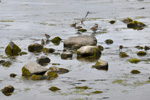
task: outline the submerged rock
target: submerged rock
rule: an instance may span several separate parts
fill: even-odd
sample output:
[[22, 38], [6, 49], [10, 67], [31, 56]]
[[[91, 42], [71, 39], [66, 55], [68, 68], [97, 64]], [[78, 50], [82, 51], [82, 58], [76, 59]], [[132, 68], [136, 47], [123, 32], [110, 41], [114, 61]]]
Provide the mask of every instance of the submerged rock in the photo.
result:
[[68, 73], [70, 71], [68, 69], [56, 67], [54, 66], [53, 66], [49, 68], [50, 70], [55, 72], [56, 73], [61, 74]]
[[67, 38], [64, 42], [64, 47], [72, 49], [77, 49], [81, 47], [82, 46], [90, 45], [91, 46], [95, 46], [97, 43], [97, 39], [95, 37], [86, 35], [82, 35], [84, 36], [75, 36]]
[[108, 70], [108, 62], [102, 60], [98, 60], [95, 65], [91, 66], [94, 68], [101, 70]]
[[10, 42], [5, 49], [5, 53], [9, 56], [15, 56], [20, 55], [18, 54], [22, 51], [21, 50], [15, 43], [11, 42]]
[[63, 59], [72, 58], [72, 54], [73, 56], [72, 52], [66, 51], [61, 54], [61, 59]]
[[28, 51], [33, 52], [41, 52], [43, 48], [43, 46], [41, 44], [35, 43], [34, 44], [30, 44], [28, 47]]
[[29, 77], [33, 74], [39, 75], [43, 75], [47, 70], [48, 72], [48, 68], [44, 68], [42, 67], [38, 64], [33, 62], [30, 62], [26, 64], [22, 67], [22, 76], [27, 77]]
[[50, 71], [48, 71], [43, 75], [46, 76], [47, 81], [48, 80], [52, 80], [58, 77], [58, 74], [56, 72], [52, 71], [48, 70]]
[[51, 48], [43, 48], [43, 52], [46, 54], [47, 53], [51, 53], [55, 52], [55, 49]]
[[94, 58], [99, 58], [101, 56], [101, 52], [98, 46], [82, 46], [81, 48], [77, 50], [77, 58], [83, 58], [81, 57], [85, 58], [83, 57]]
[[49, 64], [51, 60], [49, 58], [45, 56], [40, 56], [42, 57], [37, 58], [37, 62], [41, 65], [46, 65], [48, 62]]
[[61, 40], [62, 40], [60, 37], [56, 37], [51, 40], [53, 44], [54, 43], [55, 45], [59, 45]]
[[54, 86], [52, 87], [51, 87], [48, 89], [54, 92], [59, 91], [57, 90], [62, 90], [59, 88]]
[[12, 85], [7, 85], [9, 86], [6, 86], [1, 90], [4, 95], [9, 96], [13, 93], [15, 89]]

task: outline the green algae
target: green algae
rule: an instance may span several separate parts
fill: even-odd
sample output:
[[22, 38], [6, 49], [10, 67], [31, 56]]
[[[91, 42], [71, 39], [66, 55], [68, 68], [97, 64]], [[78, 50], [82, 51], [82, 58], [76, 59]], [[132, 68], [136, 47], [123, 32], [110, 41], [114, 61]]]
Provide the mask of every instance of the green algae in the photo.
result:
[[15, 22], [12, 20], [0, 20], [0, 22]]
[[31, 80], [43, 80], [44, 78], [45, 77], [41, 75], [37, 75], [33, 74], [31, 77]]
[[129, 62], [132, 63], [136, 63], [140, 62], [140, 60], [136, 58], [129, 59]]
[[78, 89], [82, 89], [85, 90], [86, 89], [90, 89], [86, 86], [79, 86], [74, 88]]
[[133, 70], [129, 73], [136, 74], [142, 73], [141, 72], [137, 70]]
[[59, 88], [54, 86], [52, 87], [51, 87], [48, 89], [54, 92], [59, 91], [57, 90], [62, 90]]
[[120, 57], [122, 58], [129, 57], [129, 55], [128, 55], [124, 52], [120, 52]]
[[119, 84], [123, 84], [123, 80], [122, 80], [119, 79], [115, 80], [112, 82], [113, 84], [118, 83]]
[[139, 56], [145, 56], [147, 53], [144, 51], [140, 51], [136, 54]]
[[29, 70], [24, 67], [22, 69], [22, 76], [24, 76], [26, 78], [30, 77], [32, 75], [29, 71]]
[[87, 32], [87, 30], [85, 29], [80, 29], [77, 31], [82, 32]]
[[104, 92], [102, 91], [95, 91], [91, 93], [97, 94], [100, 94]]
[[20, 55], [18, 54], [22, 51], [21, 50], [16, 44], [14, 44], [12, 50], [9, 45], [5, 48], [5, 53], [9, 56], [15, 56]]
[[52, 80], [58, 77], [58, 74], [53, 71], [51, 71], [47, 73], [47, 78], [45, 79], [49, 80]]

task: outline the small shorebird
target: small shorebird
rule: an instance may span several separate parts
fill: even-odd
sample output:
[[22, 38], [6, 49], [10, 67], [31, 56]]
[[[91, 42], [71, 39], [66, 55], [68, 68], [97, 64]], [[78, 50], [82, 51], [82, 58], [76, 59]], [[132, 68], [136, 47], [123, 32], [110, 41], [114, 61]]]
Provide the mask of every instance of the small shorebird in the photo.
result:
[[10, 50], [11, 48], [11, 53], [13, 53], [13, 50], [14, 42], [10, 41], [9, 44]]
[[119, 47], [119, 51], [122, 52], [123, 46], [124, 45], [120, 45]]
[[45, 33], [45, 36], [48, 41], [50, 37], [51, 36]]
[[91, 29], [95, 34], [98, 29], [98, 24], [95, 24], [94, 27], [91, 28]]
[[45, 43], [44, 39], [41, 40], [41, 45], [44, 45]]

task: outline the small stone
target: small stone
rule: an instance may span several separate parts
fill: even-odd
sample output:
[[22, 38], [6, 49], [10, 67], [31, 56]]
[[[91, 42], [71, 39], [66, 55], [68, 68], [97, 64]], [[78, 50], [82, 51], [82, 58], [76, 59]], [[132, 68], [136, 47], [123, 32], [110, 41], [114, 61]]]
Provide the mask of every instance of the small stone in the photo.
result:
[[140, 51], [136, 54], [139, 56], [145, 56], [147, 53], [144, 51]]
[[61, 54], [61, 59], [63, 59], [72, 58], [72, 54], [73, 56], [72, 52], [66, 51]]
[[41, 52], [43, 48], [43, 46], [41, 44], [35, 43], [34, 44], [30, 44], [28, 47], [28, 51], [33, 52]]
[[37, 59], [37, 62], [41, 65], [46, 65], [48, 62], [49, 64], [51, 60], [47, 57], [45, 56], [41, 56], [41, 57]]
[[13, 93], [15, 89], [12, 85], [7, 85], [9, 86], [6, 86], [1, 90], [4, 95], [9, 96]]
[[95, 65], [92, 66], [92, 68], [95, 68], [99, 70], [108, 70], [108, 62], [102, 60], [98, 60]]
[[56, 87], [52, 86], [54, 87], [51, 87], [48, 89], [54, 92], [59, 91], [57, 90], [62, 90], [60, 88]]
[[134, 74], [139, 74], [141, 72], [137, 70], [132, 70], [131, 73]]
[[61, 40], [62, 40], [60, 37], [56, 37], [51, 40], [53, 44], [54, 43], [55, 45], [59, 45]]
[[104, 43], [109, 44], [113, 44], [113, 40], [112, 39], [108, 39], [104, 41], [106, 42]]
[[15, 78], [17, 75], [18, 74], [11, 73], [10, 76], [11, 78]]

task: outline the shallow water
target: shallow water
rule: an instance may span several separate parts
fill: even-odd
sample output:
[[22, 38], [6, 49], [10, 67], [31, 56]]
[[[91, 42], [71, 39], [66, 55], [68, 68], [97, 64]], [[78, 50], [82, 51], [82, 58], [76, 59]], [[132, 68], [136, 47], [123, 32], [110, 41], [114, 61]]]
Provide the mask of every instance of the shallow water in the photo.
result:
[[[7, 97], [0, 92], [0, 98], [3, 100], [24, 100], [28, 99], [39, 100], [43, 99], [64, 100], [123, 100], [149, 100], [150, 96], [149, 95], [150, 90], [149, 89], [150, 84], [146, 82], [150, 76], [149, 69], [150, 71], [149, 61], [142, 61], [137, 64], [132, 64], [127, 61], [131, 58], [148, 59], [150, 54], [147, 50], [147, 55], [143, 57], [138, 57], [136, 54], [139, 50], [134, 47], [138, 45], [143, 46], [149, 46], [150, 44], [149, 31], [150, 21], [150, 5], [149, 7], [150, 1], [148, 0], [142, 0], [144, 1], [136, 0], [84, 0], [33, 0], [2, 0], [0, 4], [0, 59], [8, 60], [12, 62], [12, 65], [9, 67], [4, 67], [0, 65], [0, 90], [4, 87], [9, 84], [14, 86], [16, 90], [14, 92], [11, 96]], [[32, 61], [36, 61], [36, 58], [45, 54], [41, 53], [37, 55], [28, 52], [27, 48], [29, 44], [34, 43], [40, 43], [40, 39], [45, 39], [44, 34], [46, 33], [51, 35], [51, 39], [54, 37], [59, 36], [64, 40], [68, 37], [73, 36], [77, 36], [75, 28], [70, 27], [70, 23], [71, 24], [79, 20], [85, 16], [87, 11], [90, 11], [90, 13], [87, 17], [84, 28], [86, 28], [88, 31], [79, 35], [90, 35], [93, 33], [89, 29], [97, 22], [101, 28], [99, 31], [104, 30], [105, 33], [98, 32], [94, 34], [98, 41], [98, 45], [102, 45], [105, 48], [100, 59], [108, 61], [109, 65], [108, 71], [97, 70], [92, 68], [92, 65], [96, 62], [86, 62], [80, 61], [76, 59], [76, 54], [74, 54], [72, 60], [62, 60], [59, 55], [50, 54], [46, 55], [51, 59], [51, 63], [45, 67], [48, 67], [52, 66], [52, 63], [61, 63], [56, 67], [61, 67], [69, 69], [71, 71], [69, 73], [60, 75], [57, 79], [50, 81], [35, 81], [23, 80], [21, 77], [21, 69], [27, 62]], [[29, 53], [25, 55], [16, 57], [16, 59], [9, 59], [5, 54], [5, 48], [8, 44], [11, 39], [23, 50]], [[127, 29], [125, 24], [120, 21], [125, 18], [128, 17], [144, 23], [148, 26], [144, 29], [139, 31], [131, 29]], [[119, 58], [119, 45], [123, 45], [125, 48], [122, 50], [130, 56], [127, 58]], [[55, 48], [57, 52], [61, 53], [63, 49], [63, 42], [58, 46], [56, 46], [52, 43], [47, 44], [46, 47], [50, 47]], [[52, 86], [56, 86], [62, 89], [58, 92], [52, 92], [47, 89]], [[85, 85], [92, 89], [81, 91], [75, 89], [76, 86], [85, 86]], [[141, 73], [137, 75], [134, 75], [129, 72], [134, 69], [138, 69]], [[107, 39], [111, 39], [115, 42], [111, 45], [107, 45], [104, 41]], [[16, 73], [18, 77], [14, 78], [9, 78], [10, 73]], [[93, 94], [92, 92], [98, 90], [104, 92], [100, 94]], [[116, 23], [112, 25], [108, 22], [111, 20], [116, 20]], [[120, 84], [117, 80], [123, 80]], [[146, 9], [139, 9], [144, 7]], [[79, 81], [81, 80], [87, 80], [85, 81]]]

